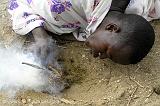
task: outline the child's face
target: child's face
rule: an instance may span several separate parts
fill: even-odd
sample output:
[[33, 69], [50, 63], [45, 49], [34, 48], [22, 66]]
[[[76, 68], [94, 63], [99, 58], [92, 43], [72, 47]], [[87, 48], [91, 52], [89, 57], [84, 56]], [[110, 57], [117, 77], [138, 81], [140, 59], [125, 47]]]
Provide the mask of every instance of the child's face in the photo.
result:
[[[101, 59], [105, 58], [109, 58], [115, 62], [117, 63], [124, 64], [128, 64], [130, 63], [129, 59], [131, 54], [131, 47], [128, 46], [124, 44], [122, 39], [121, 41], [119, 38], [120, 35], [119, 34], [120, 28], [113, 24], [107, 24], [109, 25], [105, 27], [101, 27], [97, 29], [98, 30], [94, 32], [96, 33], [94, 33], [88, 38], [87, 43], [92, 49], [94, 53], [94, 57], [100, 57]], [[121, 36], [123, 36], [122, 34]]]

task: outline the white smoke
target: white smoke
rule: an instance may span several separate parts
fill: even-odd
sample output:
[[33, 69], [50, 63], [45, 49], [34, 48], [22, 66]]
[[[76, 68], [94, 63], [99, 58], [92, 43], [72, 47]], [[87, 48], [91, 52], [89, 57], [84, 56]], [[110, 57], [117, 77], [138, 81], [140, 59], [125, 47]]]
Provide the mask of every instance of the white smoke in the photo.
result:
[[22, 64], [23, 62], [30, 63], [35, 65], [39, 65], [33, 61], [35, 60], [31, 54], [26, 54], [14, 51], [14, 50], [9, 49], [9, 50], [2, 48], [0, 48], [0, 91], [7, 92], [10, 96], [14, 96], [19, 90], [34, 90], [38, 92], [46, 92], [54, 94], [52, 93], [57, 93], [64, 89], [64, 87], [65, 83], [61, 77], [57, 77], [54, 73], [46, 69], [46, 70], [39, 69], [32, 67], [28, 65]]

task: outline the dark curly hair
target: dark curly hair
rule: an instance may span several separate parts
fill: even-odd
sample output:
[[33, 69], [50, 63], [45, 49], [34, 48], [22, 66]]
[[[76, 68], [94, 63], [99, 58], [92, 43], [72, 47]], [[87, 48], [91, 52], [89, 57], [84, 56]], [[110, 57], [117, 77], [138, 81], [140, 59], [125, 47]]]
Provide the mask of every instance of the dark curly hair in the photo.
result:
[[[132, 14], [125, 14], [125, 11], [127, 7], [130, 2], [130, 0], [112, 0], [112, 2], [109, 13], [107, 15], [105, 18], [107, 20], [112, 22], [110, 23], [114, 23], [117, 24], [120, 28], [121, 29], [117, 34], [120, 36], [116, 36], [116, 40], [124, 44], [125, 45], [129, 46], [132, 50], [131, 54], [129, 61], [131, 62], [128, 64], [135, 64], [142, 60], [149, 52], [153, 45], [155, 40], [155, 35], [154, 30], [150, 23], [144, 18], [138, 15]], [[122, 64], [124, 63], [119, 63]]]
[[155, 35], [154, 30], [150, 23], [145, 19], [142, 17], [138, 15], [132, 14], [125, 14], [123, 19], [122, 20], [122, 30], [120, 34], [124, 34], [125, 33], [124, 39], [126, 39], [125, 43], [131, 47], [132, 47], [133, 51], [130, 59], [130, 63], [133, 64], [137, 63], [138, 62], [144, 58], [148, 53], [152, 47], [154, 43], [155, 39]]

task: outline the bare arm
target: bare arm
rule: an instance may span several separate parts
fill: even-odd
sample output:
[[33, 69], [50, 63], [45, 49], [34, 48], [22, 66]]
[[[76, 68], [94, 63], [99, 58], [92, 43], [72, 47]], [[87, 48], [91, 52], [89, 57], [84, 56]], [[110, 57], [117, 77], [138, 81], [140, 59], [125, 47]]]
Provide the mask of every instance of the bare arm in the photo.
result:
[[36, 43], [39, 39], [40, 40], [44, 39], [44, 40], [48, 38], [49, 36], [43, 27], [38, 27], [32, 30], [32, 32], [33, 36], [35, 40]]
[[35, 42], [31, 45], [29, 46], [29, 50], [32, 52], [35, 57], [35, 59], [40, 61], [42, 63], [40, 64], [46, 67], [49, 65], [56, 67], [58, 63], [57, 62], [55, 58], [57, 49], [56, 43], [54, 41], [51, 36], [49, 36], [43, 27], [38, 27], [34, 29], [33, 28], [32, 32]]
[[111, 6], [110, 11], [118, 11], [124, 13], [127, 7], [130, 2], [130, 0], [112, 0], [112, 2]]

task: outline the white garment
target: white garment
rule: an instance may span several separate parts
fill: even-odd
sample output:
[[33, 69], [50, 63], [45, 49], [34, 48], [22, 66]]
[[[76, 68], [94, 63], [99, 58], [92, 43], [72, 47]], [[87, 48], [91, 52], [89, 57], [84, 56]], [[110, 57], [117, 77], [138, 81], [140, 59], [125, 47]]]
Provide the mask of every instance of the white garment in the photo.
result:
[[[13, 24], [13, 28], [15, 32], [21, 35], [24, 35], [28, 33], [36, 27], [43, 26], [45, 29], [50, 31], [56, 34], [71, 33], [72, 31], [74, 35], [78, 40], [83, 41], [91, 34], [95, 31], [98, 26], [102, 21], [108, 12], [110, 8], [111, 2], [113, 0], [10, 0], [9, 8], [8, 10], [12, 17]], [[126, 13], [130, 13], [137, 14], [142, 16], [148, 20], [156, 19], [160, 18], [160, 0], [131, 0], [131, 1], [127, 9], [126, 8]]]
[[131, 0], [129, 5], [128, 6], [126, 10], [126, 13], [138, 14], [138, 15], [142, 16], [149, 21], [153, 20], [154, 19], [159, 19], [160, 17], [160, 0]]

